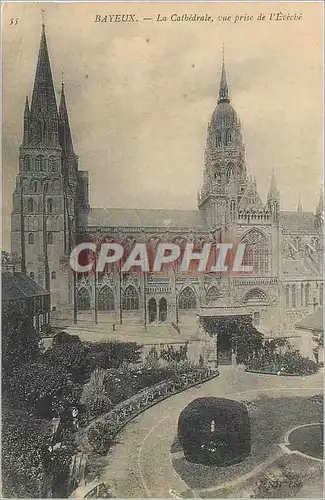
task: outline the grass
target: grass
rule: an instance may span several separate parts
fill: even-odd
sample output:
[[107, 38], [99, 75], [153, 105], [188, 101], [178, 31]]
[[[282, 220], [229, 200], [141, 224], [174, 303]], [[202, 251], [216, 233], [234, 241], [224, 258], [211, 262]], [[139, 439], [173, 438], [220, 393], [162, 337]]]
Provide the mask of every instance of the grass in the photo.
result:
[[[250, 411], [252, 448], [250, 456], [241, 463], [226, 467], [206, 466], [187, 462], [184, 457], [179, 458], [179, 455], [173, 459], [173, 466], [189, 487], [196, 490], [215, 487], [238, 478], [247, 473], [266, 460], [272, 457], [276, 458], [280, 449], [278, 444], [283, 441], [284, 434], [292, 428], [300, 425], [323, 421], [322, 406], [311, 398], [301, 397], [271, 398], [264, 396], [254, 400], [254, 405], [250, 405]], [[181, 449], [175, 441], [171, 450], [172, 454]]]

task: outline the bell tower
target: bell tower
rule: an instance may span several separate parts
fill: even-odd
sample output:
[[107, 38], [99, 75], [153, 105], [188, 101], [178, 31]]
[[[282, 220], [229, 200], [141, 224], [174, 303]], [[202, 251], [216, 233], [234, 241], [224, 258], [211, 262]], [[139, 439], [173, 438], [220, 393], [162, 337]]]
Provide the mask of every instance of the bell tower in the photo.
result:
[[13, 205], [11, 231], [11, 239], [12, 253], [16, 254], [21, 262], [21, 269], [41, 286], [51, 292], [51, 306], [56, 309], [72, 304], [72, 278], [68, 263], [70, 248], [74, 241], [75, 229], [75, 206], [78, 164], [73, 148], [63, 86], [61, 93], [61, 102], [58, 112], [53, 82], [44, 23], [43, 24], [32, 97], [30, 107], [28, 97], [25, 104], [22, 144], [19, 149], [19, 171], [16, 178], [16, 186], [13, 196]]
[[203, 212], [205, 220], [210, 227], [216, 227], [235, 223], [237, 218], [237, 207], [241, 197], [245, 190], [247, 179], [245, 156], [245, 150], [241, 130], [241, 125], [236, 112], [230, 102], [229, 90], [224, 59], [223, 57], [217, 105], [208, 124], [205, 154], [205, 163], [203, 179], [203, 186], [198, 198], [198, 209]]

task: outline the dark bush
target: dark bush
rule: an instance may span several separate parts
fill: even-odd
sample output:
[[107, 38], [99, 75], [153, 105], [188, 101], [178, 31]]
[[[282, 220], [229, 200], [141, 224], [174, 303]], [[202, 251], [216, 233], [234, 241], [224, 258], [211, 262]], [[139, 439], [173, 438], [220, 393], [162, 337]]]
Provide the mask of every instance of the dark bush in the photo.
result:
[[274, 353], [273, 357], [262, 355], [249, 361], [248, 367], [249, 369], [267, 372], [295, 375], [306, 375], [316, 373], [319, 369], [319, 365], [311, 359], [302, 356], [298, 350], [293, 351], [288, 351], [284, 353]]
[[245, 405], [234, 401], [222, 398], [206, 397], [208, 398], [199, 398], [191, 402], [180, 414], [178, 424], [178, 438], [187, 460], [205, 464], [216, 464], [221, 466], [225, 466], [242, 460], [250, 454], [251, 441], [250, 430], [250, 423], [247, 409]]
[[108, 422], [98, 421], [95, 425], [90, 428], [88, 432], [88, 440], [93, 452], [101, 455], [105, 455], [109, 451], [110, 447], [114, 444], [117, 431], [117, 429]]

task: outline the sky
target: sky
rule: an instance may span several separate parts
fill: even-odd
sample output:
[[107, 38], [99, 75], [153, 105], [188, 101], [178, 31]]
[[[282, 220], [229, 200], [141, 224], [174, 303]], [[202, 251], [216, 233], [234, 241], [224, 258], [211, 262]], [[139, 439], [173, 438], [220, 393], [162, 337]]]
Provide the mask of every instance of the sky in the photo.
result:
[[[231, 100], [241, 120], [246, 150], [248, 171], [256, 176], [259, 194], [265, 199], [273, 168], [275, 172], [282, 210], [295, 210], [300, 193], [304, 211], [315, 211], [322, 183], [323, 141], [323, 7], [321, 2], [268, 3], [137, 3], [133, 4], [107, 3], [9, 3], [3, 6], [3, 142], [2, 146], [3, 166], [3, 248], [10, 249], [10, 216], [21, 141], [25, 96], [31, 97], [40, 39], [43, 7], [54, 83], [58, 100], [63, 76], [75, 151], [79, 158], [79, 169], [90, 171], [90, 205], [97, 207], [196, 209], [198, 190], [202, 184], [207, 124], [217, 103], [223, 43]], [[114, 14], [135, 13], [138, 22], [116, 23], [95, 22], [96, 15]], [[172, 13], [210, 15], [214, 22], [171, 22]], [[268, 16], [272, 13], [297, 14], [302, 19], [270, 21]], [[156, 22], [158, 14], [167, 18], [166, 22]], [[231, 17], [228, 21], [218, 20], [218, 16]], [[265, 15], [265, 21], [256, 20], [259, 14]], [[234, 22], [236, 16], [245, 16], [240, 22]]]

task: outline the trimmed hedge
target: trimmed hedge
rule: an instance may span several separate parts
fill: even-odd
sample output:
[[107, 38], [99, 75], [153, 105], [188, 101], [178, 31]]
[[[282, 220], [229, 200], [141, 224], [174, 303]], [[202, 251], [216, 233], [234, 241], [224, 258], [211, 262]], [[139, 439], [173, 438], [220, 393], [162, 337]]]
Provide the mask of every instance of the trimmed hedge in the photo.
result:
[[242, 403], [223, 398], [206, 397], [196, 399], [189, 404], [180, 414], [178, 422], [178, 438], [184, 452], [185, 458], [191, 462], [224, 466], [233, 463], [241, 461], [249, 455], [251, 450], [251, 443], [250, 422], [246, 406]]

